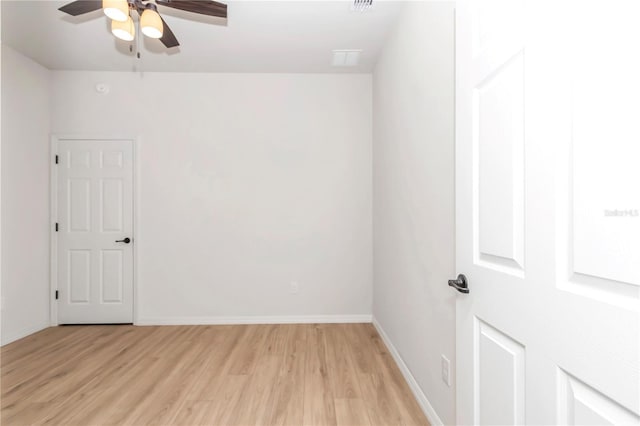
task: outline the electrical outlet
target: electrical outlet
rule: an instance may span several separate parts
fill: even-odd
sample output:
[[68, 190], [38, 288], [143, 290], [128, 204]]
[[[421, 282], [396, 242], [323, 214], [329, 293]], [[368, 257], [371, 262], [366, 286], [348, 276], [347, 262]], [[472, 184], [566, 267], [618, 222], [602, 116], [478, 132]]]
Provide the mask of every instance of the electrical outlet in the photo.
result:
[[299, 292], [299, 286], [298, 282], [294, 281], [293, 280], [290, 284], [290, 294], [298, 294]]
[[450, 377], [450, 361], [443, 355], [441, 355], [441, 371], [442, 379], [445, 384], [450, 387], [451, 386]]

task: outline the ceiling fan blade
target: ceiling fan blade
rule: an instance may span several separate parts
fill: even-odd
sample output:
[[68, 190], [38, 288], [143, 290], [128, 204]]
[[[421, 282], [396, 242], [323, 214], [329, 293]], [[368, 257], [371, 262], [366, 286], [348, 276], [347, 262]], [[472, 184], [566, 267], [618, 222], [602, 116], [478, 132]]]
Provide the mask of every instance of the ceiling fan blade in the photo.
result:
[[210, 0], [156, 0], [156, 4], [195, 13], [217, 17], [226, 18], [227, 16], [227, 5], [225, 4]]
[[76, 16], [91, 12], [102, 8], [102, 0], [78, 0], [62, 6], [57, 10], [59, 10], [73, 16]]
[[180, 45], [177, 39], [172, 31], [164, 20], [165, 19], [161, 18], [163, 25], [163, 36], [159, 40], [166, 46], [164, 47], [170, 48], [175, 47]]

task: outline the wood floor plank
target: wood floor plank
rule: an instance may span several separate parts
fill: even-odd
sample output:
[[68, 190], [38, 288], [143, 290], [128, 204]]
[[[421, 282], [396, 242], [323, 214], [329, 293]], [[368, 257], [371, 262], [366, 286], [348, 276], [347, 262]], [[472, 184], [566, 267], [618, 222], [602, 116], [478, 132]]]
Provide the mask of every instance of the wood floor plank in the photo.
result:
[[235, 414], [240, 411], [243, 403], [243, 397], [249, 379], [249, 375], [241, 375], [229, 374], [222, 377], [221, 384], [216, 394], [208, 411], [204, 413], [203, 419], [206, 424], [217, 425], [234, 425], [239, 424], [238, 420]]
[[304, 398], [303, 420], [302, 424], [307, 425], [324, 425], [328, 426], [337, 424], [335, 404], [335, 399], [327, 376], [316, 373], [307, 373], [305, 377]]
[[204, 400], [192, 401], [190, 400], [181, 406], [173, 422], [169, 424], [182, 425], [205, 426], [209, 424], [205, 419], [207, 413], [212, 411], [215, 403], [212, 401]]
[[347, 324], [343, 326], [346, 339], [352, 344], [345, 345], [357, 369], [358, 373], [375, 373], [377, 368], [377, 363], [372, 354], [376, 352], [377, 348], [369, 337], [367, 324]]
[[312, 373], [324, 376], [328, 376], [327, 346], [326, 329], [329, 326], [321, 324], [309, 325], [307, 331], [307, 352], [306, 373], [308, 374]]
[[182, 400], [175, 404], [173, 416], [164, 420], [162, 424], [201, 424], [210, 425], [220, 409], [219, 402], [227, 400], [224, 387], [228, 385], [226, 378], [233, 360], [231, 355], [240, 343], [245, 330], [243, 326], [224, 326], [211, 328], [214, 332], [212, 340], [209, 344], [209, 358], [194, 370], [192, 383], [184, 394]]
[[399, 369], [393, 360], [390, 354], [378, 354], [377, 356], [383, 379], [386, 384], [385, 388], [396, 403], [397, 409], [402, 419], [402, 423], [408, 425], [427, 425], [428, 423], [421, 410], [417, 402], [414, 398], [410, 390]]
[[247, 384], [244, 399], [244, 404], [237, 406], [235, 412], [230, 415], [235, 419], [237, 424], [248, 425], [262, 425], [269, 424], [273, 406], [276, 402], [277, 396], [276, 388], [279, 380], [280, 373], [285, 361], [289, 331], [286, 325], [269, 325], [262, 327], [266, 336], [262, 350], [257, 359], [256, 367]]
[[288, 325], [175, 326], [149, 327], [119, 326], [92, 326], [51, 328], [0, 348], [1, 406], [0, 421], [4, 425], [348, 425], [428, 424], [403, 377], [374, 328], [369, 324], [322, 324]]
[[354, 425], [362, 426], [371, 425], [371, 423], [364, 402], [359, 398], [337, 398], [335, 401], [336, 417], [338, 426], [356, 426]]
[[361, 391], [358, 382], [358, 374], [354, 362], [346, 349], [349, 344], [344, 332], [344, 326], [339, 323], [331, 327], [327, 327], [326, 332], [327, 346], [326, 346], [328, 366], [330, 373], [330, 380], [334, 397], [339, 399], [350, 398], [361, 398]]
[[403, 416], [395, 400], [395, 396], [389, 388], [384, 374], [374, 373], [362, 373], [360, 376], [360, 382], [363, 395], [363, 399], [370, 417], [371, 424], [378, 425], [399, 425], [404, 424]]
[[329, 375], [329, 370], [327, 362], [327, 353], [326, 328], [322, 325], [310, 325], [307, 330], [307, 349], [305, 369], [304, 412], [303, 425], [335, 425], [337, 424], [333, 393]]
[[263, 332], [265, 326], [255, 325], [248, 325], [246, 328], [246, 334], [235, 349], [232, 358], [232, 364], [230, 368], [230, 374], [243, 375], [247, 375], [254, 372], [257, 359], [265, 340], [266, 336]]
[[284, 325], [283, 328], [287, 334], [283, 359], [278, 380], [274, 388], [275, 399], [271, 407], [271, 417], [266, 423], [272, 425], [299, 425], [303, 423], [304, 389], [306, 354], [306, 325]]
[[[157, 385], [148, 391], [143, 399], [133, 409], [123, 424], [139, 425], [146, 424], [164, 424], [167, 418], [173, 417], [174, 411], [188, 390], [188, 386], [193, 382], [193, 371], [206, 361], [206, 357], [208, 352], [206, 342], [197, 343], [205, 329], [191, 326], [183, 335], [178, 337], [178, 344], [173, 343], [177, 340], [164, 343], [162, 347], [161, 366], [163, 373], [162, 377], [157, 380]], [[180, 348], [178, 351], [173, 348]]]

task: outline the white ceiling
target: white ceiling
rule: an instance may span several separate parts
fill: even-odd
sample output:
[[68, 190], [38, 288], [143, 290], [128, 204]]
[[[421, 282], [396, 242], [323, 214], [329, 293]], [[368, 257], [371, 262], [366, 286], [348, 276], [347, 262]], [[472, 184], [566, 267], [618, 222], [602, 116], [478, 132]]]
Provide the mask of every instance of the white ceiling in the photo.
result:
[[[110, 32], [108, 19], [100, 10], [78, 17], [70, 17], [57, 10], [66, 1], [12, 1], [2, 0], [2, 42], [25, 54], [50, 69], [63, 70], [158, 71], [189, 72], [284, 72], [297, 73], [370, 72], [375, 64], [379, 50], [401, 7], [401, 2], [374, 0], [374, 7], [364, 12], [352, 11], [352, 1], [228, 1], [228, 21], [217, 18], [206, 17], [159, 6], [159, 10], [181, 43], [179, 47], [167, 50], [159, 41], [142, 37], [140, 41], [141, 60], [129, 51], [129, 43], [115, 39]], [[359, 65], [353, 68], [337, 68], [331, 66], [333, 49], [362, 49]]]

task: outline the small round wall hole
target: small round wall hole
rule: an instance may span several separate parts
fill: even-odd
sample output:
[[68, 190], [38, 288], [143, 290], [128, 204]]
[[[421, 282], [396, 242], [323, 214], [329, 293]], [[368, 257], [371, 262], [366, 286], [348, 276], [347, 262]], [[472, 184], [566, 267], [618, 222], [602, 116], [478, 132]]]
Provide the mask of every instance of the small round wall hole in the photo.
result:
[[97, 93], [105, 95], [108, 94], [110, 89], [108, 85], [103, 83], [98, 83], [97, 85], [96, 83], [95, 89]]

